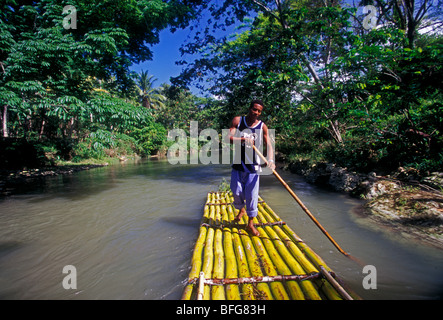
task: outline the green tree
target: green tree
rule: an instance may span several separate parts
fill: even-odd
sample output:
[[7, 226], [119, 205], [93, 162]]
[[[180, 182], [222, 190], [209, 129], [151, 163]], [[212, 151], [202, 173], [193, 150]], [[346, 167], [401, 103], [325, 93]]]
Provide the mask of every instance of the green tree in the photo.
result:
[[[223, 21], [212, 24], [217, 29], [241, 21], [243, 25], [242, 32], [230, 37], [216, 38], [209, 26], [198, 40], [182, 48], [187, 53], [200, 54], [200, 58], [184, 63], [185, 69], [177, 84], [182, 80], [192, 80], [197, 83], [206, 78], [210, 80], [212, 93], [226, 100], [227, 114], [239, 113], [253, 97], [262, 97], [269, 106], [265, 115], [269, 124], [277, 129], [278, 140], [288, 151], [309, 153], [312, 158], [320, 155], [330, 161], [367, 170], [379, 164], [394, 166], [409, 164], [417, 166], [422, 163], [441, 165], [441, 154], [437, 151], [440, 144], [441, 118], [429, 116], [441, 110], [441, 89], [435, 86], [441, 74], [441, 45], [436, 34], [425, 37], [416, 31], [432, 20], [434, 26], [441, 22], [436, 16], [439, 11], [434, 2], [403, 2], [401, 6], [409, 7], [400, 12], [395, 7], [400, 5], [398, 1], [386, 1], [392, 5], [390, 12], [384, 11], [383, 22], [374, 30], [361, 29], [362, 21], [355, 14], [355, 8], [344, 7], [339, 1], [245, 1], [238, 5], [226, 0], [219, 5], [208, 5], [213, 17], [225, 17]], [[403, 18], [407, 24], [399, 23]], [[386, 17], [392, 17], [390, 24]]]
[[[129, 66], [151, 58], [152, 54], [149, 45], [159, 42], [158, 34], [161, 30], [168, 27], [175, 29], [185, 27], [193, 17], [193, 2], [175, 0], [167, 1], [156, 0], [98, 1], [68, 0], [64, 1], [46, 0], [37, 1], [7, 0], [0, 3], [0, 103], [2, 124], [1, 128], [3, 137], [31, 138], [40, 141], [47, 139], [81, 139], [98, 128], [105, 128], [110, 131], [129, 132], [133, 125], [137, 126], [153, 120], [151, 115], [132, 106], [126, 102], [131, 97], [135, 83], [129, 71]], [[65, 15], [62, 9], [67, 5], [75, 6], [77, 18], [76, 29], [65, 29], [63, 23]], [[100, 79], [100, 89], [94, 79]]]
[[360, 6], [373, 5], [378, 8], [377, 17], [377, 25], [388, 25], [395, 26], [396, 29], [401, 30], [405, 33], [406, 46], [409, 48], [413, 48], [417, 39], [421, 34], [439, 30], [443, 25], [443, 4], [441, 0], [405, 0], [401, 1], [391, 0], [364, 0], [360, 2]]
[[[252, 97], [261, 97], [270, 105], [279, 107], [267, 112], [272, 119], [283, 111], [288, 112], [296, 94], [308, 98], [321, 116], [332, 137], [339, 143], [343, 143], [341, 125], [337, 117], [338, 103], [335, 96], [315, 100], [306, 96], [305, 91], [315, 90], [317, 96], [326, 96], [334, 75], [327, 72], [336, 49], [343, 45], [346, 40], [348, 21], [351, 11], [341, 7], [337, 1], [315, 2], [307, 7], [306, 2], [297, 3], [293, 1], [247, 1], [242, 10], [234, 10], [234, 14], [243, 18], [248, 10], [254, 10], [258, 13], [252, 20], [245, 20], [246, 31], [232, 40], [223, 38], [216, 42], [213, 37], [205, 36], [210, 40], [207, 44], [207, 55], [188, 66], [183, 75], [184, 77], [193, 78], [213, 72], [218, 72], [214, 77], [213, 94], [228, 98], [229, 109], [244, 108]], [[196, 48], [188, 46], [188, 52], [192, 53]], [[228, 0], [224, 5], [230, 5]], [[213, 11], [220, 15], [220, 11]]]
[[197, 120], [199, 108], [198, 107], [198, 98], [191, 93], [190, 91], [169, 85], [162, 85], [162, 92], [166, 98], [165, 107], [155, 111], [156, 121], [160, 123], [168, 129], [180, 128], [188, 131], [188, 133], [190, 121]]
[[161, 109], [165, 107], [164, 103], [166, 99], [159, 88], [154, 88], [154, 82], [159, 79], [152, 79], [155, 77], [152, 75], [148, 75], [147, 71], [145, 72], [142, 70], [139, 75], [137, 84], [139, 88], [139, 95], [142, 101], [142, 106], [146, 108]]

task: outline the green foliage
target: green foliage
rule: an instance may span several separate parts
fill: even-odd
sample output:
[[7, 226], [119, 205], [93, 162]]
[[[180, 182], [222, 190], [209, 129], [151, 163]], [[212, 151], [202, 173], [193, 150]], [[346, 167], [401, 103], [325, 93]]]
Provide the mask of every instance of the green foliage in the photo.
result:
[[153, 83], [158, 79], [152, 79], [155, 77], [152, 75], [148, 75], [148, 72], [145, 72], [142, 70], [139, 75], [137, 84], [139, 91], [139, 96], [141, 99], [142, 106], [146, 108], [161, 109], [165, 109], [165, 103], [166, 97], [162, 94], [161, 89], [154, 88]]
[[161, 124], [157, 123], [150, 123], [149, 126], [139, 129], [135, 129], [132, 134], [132, 135], [137, 142], [140, 153], [144, 155], [150, 155], [154, 154], [166, 145], [167, 137], [167, 131]]
[[229, 182], [224, 178], [223, 178], [218, 187], [218, 192], [230, 192], [231, 190]]
[[[136, 143], [129, 135], [132, 131], [151, 126], [154, 120], [149, 110], [138, 104], [134, 95], [135, 83], [129, 67], [132, 63], [138, 63], [152, 58], [150, 45], [159, 42], [159, 31], [167, 27], [184, 28], [193, 17], [193, 4], [186, 1], [135, 0], [127, 1], [91, 1], [75, 0], [57, 1], [53, 0], [33, 1], [16, 0], [0, 2], [0, 104], [2, 125], [0, 130], [4, 137], [24, 138], [37, 146], [43, 145], [64, 160], [92, 157], [99, 158], [110, 154], [110, 148], [116, 149], [115, 153], [124, 153], [137, 148]], [[63, 7], [67, 5], [74, 5], [77, 13], [77, 29], [65, 29], [63, 25]], [[154, 144], [148, 148], [153, 153]], [[64, 146], [59, 141], [67, 141]]]
[[84, 159], [96, 159], [101, 160], [110, 157], [132, 155], [136, 151], [138, 147], [135, 139], [124, 134], [118, 133], [114, 133], [104, 130], [98, 129], [97, 131], [91, 132], [87, 138], [75, 145], [71, 153], [73, 162], [80, 162]]
[[[379, 22], [383, 24], [372, 30], [362, 28], [362, 17], [356, 16], [356, 10], [332, 1], [297, 2], [288, 1], [246, 1], [237, 6], [231, 1], [224, 1], [217, 10], [215, 4], [209, 6], [214, 17], [226, 17], [225, 22], [239, 20], [243, 22], [241, 32], [232, 37], [216, 38], [209, 27], [194, 43], [183, 48], [186, 53], [205, 53], [187, 65], [177, 84], [188, 81], [200, 82], [201, 77], [210, 77], [210, 90], [214, 95], [224, 97], [225, 114], [230, 116], [243, 112], [251, 99], [262, 98], [267, 106], [263, 116], [269, 127], [276, 129], [277, 149], [288, 154], [333, 162], [362, 171], [378, 168], [393, 170], [402, 165], [413, 166], [425, 171], [441, 170], [442, 128], [441, 114], [442, 96], [441, 90], [442, 68], [442, 37], [437, 33], [419, 34], [418, 30], [425, 23], [431, 27], [441, 25], [441, 9], [416, 2], [400, 3], [390, 7], [390, 2], [377, 2], [384, 7]], [[412, 10], [414, 14], [406, 15], [407, 10]], [[246, 13], [252, 18], [244, 19]]]
[[[441, 9], [432, 5], [422, 7], [423, 2], [376, 2], [384, 7], [377, 28], [370, 30], [361, 28], [363, 16], [356, 16], [356, 10], [342, 5], [336, 1], [295, 1], [291, 0], [233, 1], [132, 0], [128, 1], [57, 1], [53, 0], [33, 1], [16, 0], [0, 2], [0, 106], [3, 136], [21, 139], [31, 144], [40, 160], [42, 154], [53, 154], [55, 159], [80, 161], [84, 157], [120, 156], [131, 153], [152, 154], [166, 148], [167, 130], [175, 128], [183, 129], [189, 134], [189, 121], [198, 121], [200, 129], [225, 129], [234, 115], [245, 113], [251, 99], [261, 98], [266, 104], [262, 118], [276, 133], [277, 150], [296, 157], [327, 161], [364, 171], [376, 168], [394, 169], [398, 166], [412, 166], [424, 172], [442, 169], [443, 96], [441, 90], [443, 41], [440, 33], [419, 34], [418, 30], [426, 24], [429, 30], [441, 23]], [[195, 38], [182, 48], [182, 53], [197, 58], [191, 62], [183, 61], [183, 75], [173, 81], [177, 84], [194, 84], [206, 89], [215, 98], [198, 98], [185, 89], [166, 85], [154, 89], [154, 77], [142, 71], [137, 80], [129, 71], [130, 65], [153, 58], [149, 46], [159, 42], [159, 31], [169, 26], [173, 30], [187, 26], [198, 14], [211, 16], [211, 21], [201, 29], [201, 19], [196, 19]], [[77, 29], [64, 29], [62, 9], [67, 4], [75, 5], [78, 13]], [[226, 36], [218, 37], [219, 31], [226, 31]], [[407, 14], [406, 5], [415, 14]]]

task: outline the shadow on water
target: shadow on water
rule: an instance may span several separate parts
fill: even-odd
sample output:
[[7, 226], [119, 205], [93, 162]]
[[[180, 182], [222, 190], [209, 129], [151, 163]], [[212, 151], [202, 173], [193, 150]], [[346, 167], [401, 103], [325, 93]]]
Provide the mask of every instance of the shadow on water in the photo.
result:
[[161, 220], [168, 223], [183, 227], [188, 227], [197, 228], [200, 224], [201, 219], [199, 218], [178, 217], [163, 217], [159, 219]]
[[16, 241], [2, 241], [4, 242], [0, 242], [0, 258], [2, 258], [6, 256], [14, 251], [20, 249], [22, 246], [23, 248], [23, 243]]

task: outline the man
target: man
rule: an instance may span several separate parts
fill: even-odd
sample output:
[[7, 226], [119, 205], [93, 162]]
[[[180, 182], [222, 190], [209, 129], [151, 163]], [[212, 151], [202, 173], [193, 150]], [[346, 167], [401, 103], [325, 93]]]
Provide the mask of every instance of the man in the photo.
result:
[[259, 174], [261, 169], [259, 159], [252, 147], [253, 144], [259, 149], [262, 142], [262, 138], [267, 151], [268, 167], [272, 170], [275, 168], [272, 145], [269, 136], [267, 126], [259, 119], [264, 107], [262, 100], [255, 100], [251, 102], [247, 116], [238, 116], [233, 119], [230, 128], [229, 137], [230, 143], [236, 146], [234, 161], [232, 167], [230, 187], [234, 197], [234, 207], [240, 211], [234, 220], [238, 222], [245, 213], [249, 218], [246, 230], [254, 236], [259, 236], [259, 233], [253, 224], [253, 218], [258, 214]]

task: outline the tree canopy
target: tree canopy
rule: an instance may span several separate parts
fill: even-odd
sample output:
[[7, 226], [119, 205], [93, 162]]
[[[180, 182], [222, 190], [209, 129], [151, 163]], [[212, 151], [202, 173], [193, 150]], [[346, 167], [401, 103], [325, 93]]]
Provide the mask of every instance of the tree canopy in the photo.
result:
[[184, 28], [193, 17], [192, 1], [131, 0], [85, 1], [80, 0], [66, 1], [45, 0], [39, 1], [7, 0], [0, 3], [0, 106], [2, 110], [2, 136], [32, 139], [74, 139], [80, 141], [101, 135], [91, 133], [106, 129], [110, 135], [130, 133], [133, 127], [142, 127], [154, 121], [150, 111], [134, 103], [135, 82], [129, 68], [132, 64], [152, 58], [151, 45], [158, 43], [160, 31], [166, 28]]
[[[166, 131], [173, 128], [188, 129], [191, 119], [214, 129], [225, 129], [233, 116], [245, 111], [251, 99], [259, 98], [265, 101], [264, 119], [270, 127], [275, 128], [277, 149], [297, 159], [329, 161], [360, 170], [389, 169], [408, 165], [422, 171], [437, 170], [443, 168], [442, 108], [442, 0], [363, 0], [357, 3], [334, 0], [246, 0], [242, 1], [182, 0], [35, 1], [5, 0], [0, 5], [0, 102], [3, 137], [32, 139], [48, 150], [56, 143], [60, 156], [68, 158], [90, 156], [90, 150], [101, 151], [119, 147], [152, 154], [167, 146]], [[159, 31], [166, 29], [188, 28], [195, 36], [181, 47], [183, 72], [168, 85], [154, 87], [155, 76], [145, 72], [134, 76], [129, 67], [152, 58], [151, 46], [159, 42]], [[214, 98], [198, 98], [185, 89], [191, 83], [205, 90]]]
[[219, 37], [208, 27], [182, 50], [188, 53], [200, 53], [201, 59], [183, 62], [186, 69], [176, 81], [177, 85], [192, 81], [197, 82], [205, 78], [210, 80], [209, 90], [216, 96], [223, 97], [231, 114], [241, 112], [252, 98], [265, 99], [267, 119], [276, 130], [280, 149], [301, 157], [318, 158], [365, 170], [380, 166], [391, 168], [408, 164], [430, 169], [443, 166], [441, 116], [432, 117], [442, 111], [441, 81], [442, 73], [442, 10], [436, 1], [361, 1], [360, 8], [369, 5], [376, 8], [376, 24], [369, 29], [365, 22], [369, 15], [359, 13], [357, 8], [336, 0], [322, 1], [266, 1], [252, 0], [240, 2], [224, 1], [221, 7], [210, 1], [207, 7], [211, 13], [214, 29], [234, 23], [242, 23], [237, 34], [230, 37]]

